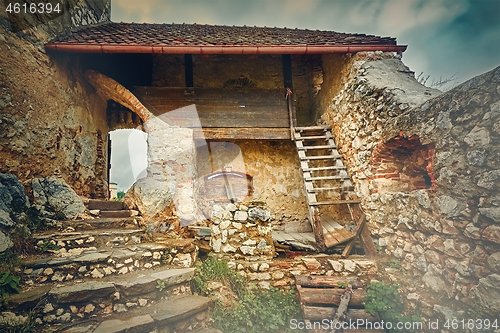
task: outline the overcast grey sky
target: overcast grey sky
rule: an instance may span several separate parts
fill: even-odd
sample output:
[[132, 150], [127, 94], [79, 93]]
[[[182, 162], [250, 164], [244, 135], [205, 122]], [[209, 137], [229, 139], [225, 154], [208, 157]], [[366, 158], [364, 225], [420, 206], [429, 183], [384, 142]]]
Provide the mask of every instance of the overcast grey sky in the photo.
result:
[[[118, 22], [155, 23], [196, 23], [201, 24], [263, 26], [328, 30], [351, 33], [361, 33], [396, 37], [398, 44], [409, 46], [403, 55], [403, 62], [418, 74], [422, 72], [426, 75], [430, 75], [429, 83], [440, 78], [447, 78], [457, 73], [460, 83], [472, 77], [490, 70], [500, 64], [500, 0], [140, 0], [112, 0], [112, 21]], [[111, 181], [118, 182], [119, 189], [126, 189], [133, 183], [132, 166], [126, 167], [126, 159], [138, 161], [145, 158], [134, 156], [139, 147], [121, 149], [121, 157], [114, 162], [124, 167], [119, 171], [113, 172]], [[133, 142], [139, 142], [136, 137]]]

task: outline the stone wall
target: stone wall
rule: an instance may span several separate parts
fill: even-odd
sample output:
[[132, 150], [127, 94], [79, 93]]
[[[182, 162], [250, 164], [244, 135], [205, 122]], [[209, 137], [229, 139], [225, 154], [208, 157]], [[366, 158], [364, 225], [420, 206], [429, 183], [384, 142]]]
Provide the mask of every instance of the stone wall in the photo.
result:
[[258, 256], [272, 258], [274, 257], [275, 251], [272, 233], [271, 214], [269, 210], [262, 206], [252, 203], [236, 204], [230, 203], [223, 207], [217, 204], [212, 207], [211, 226], [211, 236], [210, 243], [212, 250], [216, 253], [222, 253], [235, 258], [242, 258], [245, 256]]
[[[500, 178], [499, 163], [499, 96], [500, 68], [471, 80], [444, 94], [416, 83], [412, 72], [401, 63], [396, 55], [381, 53], [361, 54], [346, 58], [341, 70], [343, 79], [337, 79], [339, 90], [334, 89], [320, 97], [327, 110], [321, 120], [331, 125], [339, 148], [345, 159], [356, 185], [356, 189], [369, 219], [369, 226], [380, 250], [401, 260], [402, 267], [410, 274], [422, 279], [406, 278], [402, 281], [408, 289], [419, 288], [420, 300], [413, 299], [410, 303], [426, 315], [432, 315], [442, 304], [460, 311], [476, 306], [486, 313], [493, 314], [500, 312], [500, 279], [498, 261], [500, 246], [498, 188]], [[324, 61], [325, 82], [338, 74], [328, 68], [328, 61]]]
[[[21, 181], [36, 177], [45, 177], [58, 172], [80, 195], [99, 197], [107, 195], [106, 170], [99, 166], [98, 146], [102, 146], [103, 134], [108, 132], [105, 115], [105, 104], [73, 69], [73, 65], [66, 56], [48, 57], [43, 48], [43, 43], [64, 30], [82, 24], [96, 23], [109, 19], [109, 0], [95, 5], [92, 1], [74, 1], [73, 11], [49, 22], [35, 21], [36, 29], [27, 28], [16, 34], [15, 29], [2, 9], [0, 16], [0, 121], [0, 171], [17, 175]], [[85, 10], [91, 16], [100, 11], [101, 15], [87, 20], [83, 14]], [[96, 175], [96, 166], [102, 171]]]
[[98, 162], [97, 149], [100, 140], [104, 139], [101, 133], [107, 133], [104, 102], [96, 96], [85, 81], [78, 77], [68, 66], [66, 59], [58, 59], [50, 58], [31, 44], [1, 27], [0, 37], [5, 39], [5, 43], [0, 44], [0, 69], [0, 79], [2, 83], [0, 103], [0, 141], [2, 146], [0, 162], [0, 171], [17, 175], [22, 181], [35, 177], [45, 177], [60, 171], [62, 176], [79, 194], [99, 197], [106, 181], [106, 172], [95, 174], [95, 167]]
[[[232, 142], [210, 142], [214, 171], [221, 171], [227, 165], [231, 165], [233, 171], [247, 173], [253, 177], [253, 195], [251, 200], [265, 202], [271, 212], [274, 226], [281, 226], [291, 221], [305, 221], [308, 215], [304, 188], [300, 172], [298, 158], [294, 144], [290, 142], [266, 141], [236, 141]], [[199, 147], [197, 156], [198, 174], [200, 179], [212, 172], [212, 167], [208, 151], [205, 147]]]

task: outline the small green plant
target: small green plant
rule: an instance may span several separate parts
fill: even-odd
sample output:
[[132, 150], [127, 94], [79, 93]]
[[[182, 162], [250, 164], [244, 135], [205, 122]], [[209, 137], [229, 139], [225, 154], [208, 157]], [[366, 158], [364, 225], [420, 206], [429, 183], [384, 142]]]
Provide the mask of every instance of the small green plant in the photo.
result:
[[401, 261], [400, 261], [396, 259], [392, 259], [389, 263], [389, 267], [400, 270], [401, 268]]
[[196, 265], [198, 275], [191, 281], [191, 287], [194, 293], [208, 295], [207, 282], [211, 280], [226, 281], [234, 292], [239, 296], [245, 292], [245, 279], [236, 272], [230, 269], [229, 268], [226, 261], [220, 260], [210, 255], [205, 261]]
[[23, 225], [18, 225], [11, 236], [13, 244], [12, 248], [15, 253], [20, 254], [32, 254], [36, 252], [34, 243], [32, 238], [30, 229]]
[[26, 319], [22, 322], [5, 322], [0, 324], [0, 331], [6, 333], [31, 333], [36, 331], [35, 329], [37, 325], [36, 320], [40, 312], [40, 307], [43, 302], [39, 302], [35, 307], [30, 310]]
[[165, 282], [162, 280], [157, 280], [156, 290], [157, 289], [159, 289], [160, 292], [164, 290], [166, 287]]
[[38, 247], [39, 251], [43, 253], [44, 252], [46, 252], [50, 250], [56, 251], [60, 249], [60, 248], [58, 245], [51, 241], [45, 241], [40, 245]]
[[[418, 315], [407, 316], [403, 315], [405, 309], [403, 304], [401, 301], [398, 289], [399, 285], [397, 283], [390, 285], [385, 284], [385, 282], [374, 282], [367, 287], [367, 301], [365, 305], [366, 311], [373, 315], [378, 314], [383, 321], [393, 323], [400, 322], [404, 323], [409, 322], [414, 323], [422, 321]], [[388, 331], [391, 332], [403, 332], [403, 330], [399, 330], [394, 327]], [[416, 332], [415, 330], [411, 330], [405, 329], [404, 332]]]
[[6, 302], [7, 297], [12, 293], [18, 293], [22, 290], [19, 288], [19, 284], [20, 278], [16, 276], [10, 274], [10, 271], [6, 271], [1, 275], [0, 280], [0, 300], [1, 304], [5, 304]]
[[2, 273], [8, 271], [13, 271], [21, 265], [21, 261], [19, 255], [15, 252], [14, 252], [9, 248], [0, 254], [0, 273]]
[[29, 230], [33, 232], [38, 231], [48, 230], [49, 226], [47, 224], [46, 220], [41, 216], [41, 212], [36, 207], [32, 206], [26, 210], [26, 221], [24, 222], [26, 226]]
[[117, 193], [117, 197], [113, 198], [111, 198], [111, 201], [122, 201], [125, 195], [125, 192], [124, 191], [120, 191]]
[[62, 220], [66, 219], [66, 217], [65, 213], [61, 211], [57, 211], [54, 215], [54, 219], [58, 220]]
[[248, 290], [240, 297], [240, 301], [237, 306], [228, 309], [217, 303], [214, 310], [211, 315], [214, 320], [214, 326], [225, 333], [250, 333], [273, 332], [293, 332], [289, 326], [290, 320], [294, 318], [300, 320], [301, 316], [301, 309], [300, 304], [295, 298], [294, 290], [284, 291], [271, 287], [269, 291], [262, 291], [255, 287]]
[[164, 264], [168, 263], [171, 257], [171, 255], [168, 250], [165, 250], [161, 258], [163, 264]]

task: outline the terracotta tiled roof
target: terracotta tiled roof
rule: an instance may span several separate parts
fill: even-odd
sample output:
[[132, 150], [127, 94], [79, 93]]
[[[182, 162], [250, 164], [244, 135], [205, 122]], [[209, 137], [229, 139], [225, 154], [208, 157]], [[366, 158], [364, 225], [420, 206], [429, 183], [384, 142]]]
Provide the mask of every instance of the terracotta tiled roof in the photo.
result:
[[49, 44], [81, 44], [158, 46], [162, 45], [173, 46], [190, 45], [203, 46], [207, 45], [216, 46], [233, 45], [237, 46], [316, 45], [396, 45], [396, 38], [357, 34], [349, 34], [330, 31], [308, 30], [280, 28], [220, 26], [192, 24], [147, 24], [125, 23], [108, 23], [100, 25], [87, 27], [71, 34], [67, 37], [59, 39]]

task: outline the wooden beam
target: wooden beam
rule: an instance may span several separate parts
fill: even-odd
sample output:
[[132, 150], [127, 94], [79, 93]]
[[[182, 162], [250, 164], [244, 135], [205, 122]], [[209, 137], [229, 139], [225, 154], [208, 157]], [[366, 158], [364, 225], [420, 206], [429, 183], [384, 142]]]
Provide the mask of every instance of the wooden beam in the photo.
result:
[[[308, 288], [304, 288], [297, 285], [297, 289], [300, 297], [300, 302], [307, 304], [330, 304], [339, 305], [340, 301], [340, 298], [345, 291], [345, 289], [333, 288], [335, 289]], [[354, 289], [350, 303], [354, 307], [362, 307], [366, 301], [366, 291], [363, 289]]]
[[222, 140], [290, 140], [291, 138], [289, 128], [243, 128], [200, 128], [194, 129], [194, 140], [211, 140], [215, 141]]
[[[304, 318], [313, 321], [320, 321], [324, 319], [328, 319], [333, 317], [334, 312], [336, 311], [336, 307], [327, 307], [309, 306], [305, 305], [301, 308], [303, 308]], [[346, 315], [346, 319], [348, 322], [350, 318], [353, 322], [359, 319], [361, 320], [373, 322], [379, 320], [378, 316], [373, 316], [363, 309], [348, 309]]]
[[361, 217], [356, 226], [354, 233], [355, 233], [355, 237], [346, 245], [342, 254], [342, 258], [347, 258], [349, 255], [352, 249], [357, 238], [361, 233], [362, 230], [365, 225], [366, 217], [365, 213], [362, 213]]
[[315, 275], [308, 276], [298, 275], [295, 276], [296, 284], [305, 287], [313, 287], [317, 288], [322, 287], [338, 288], [342, 285], [350, 284], [354, 288], [360, 288], [363, 286], [359, 280], [351, 278], [349, 279], [339, 277], [329, 276], [313, 276]]
[[375, 256], [377, 253], [377, 251], [374, 244], [372, 239], [371, 234], [367, 225], [365, 225], [362, 229], [360, 236], [363, 244], [365, 255], [370, 256]]

